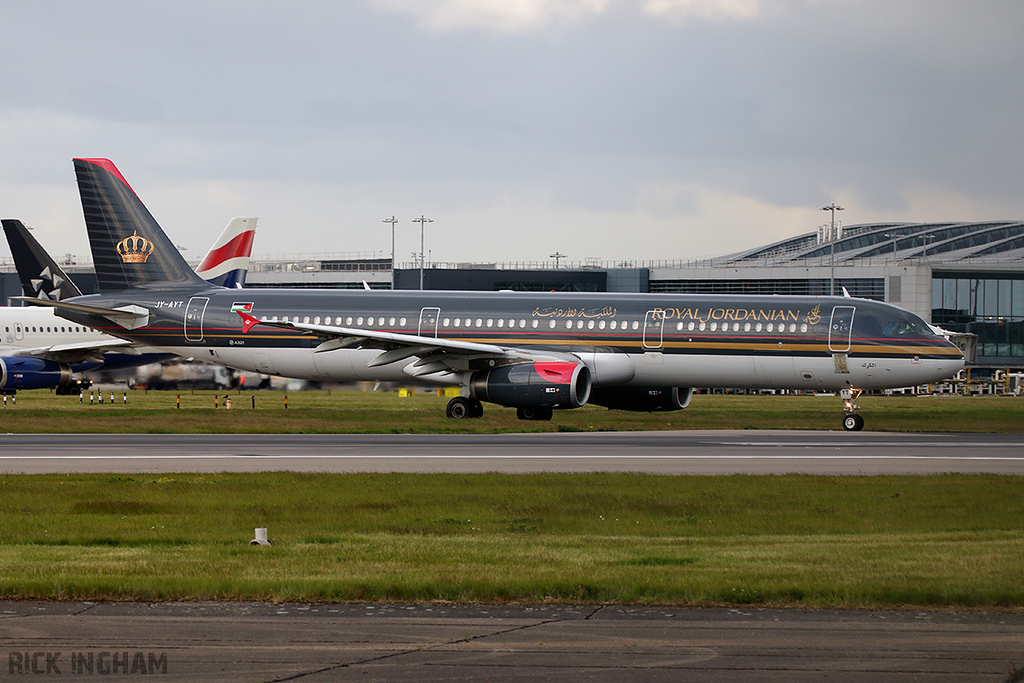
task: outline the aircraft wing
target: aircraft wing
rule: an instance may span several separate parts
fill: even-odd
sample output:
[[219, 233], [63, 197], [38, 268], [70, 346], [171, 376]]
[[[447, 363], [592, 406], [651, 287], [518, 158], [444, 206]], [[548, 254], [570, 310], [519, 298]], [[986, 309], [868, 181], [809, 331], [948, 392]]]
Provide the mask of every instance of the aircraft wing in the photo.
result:
[[344, 348], [362, 348], [379, 349], [383, 352], [368, 363], [367, 367], [377, 367], [415, 357], [420, 359], [413, 364], [412, 376], [418, 377], [439, 372], [466, 371], [470, 360], [490, 358], [507, 362], [518, 359], [561, 358], [557, 353], [547, 354], [527, 351], [490, 344], [362, 329], [293, 322], [273, 321], [262, 321], [242, 310], [237, 310], [243, 321], [243, 333], [247, 333], [255, 324], [307, 332], [325, 340], [313, 350], [318, 353]]
[[114, 338], [103, 341], [71, 343], [20, 349], [6, 355], [13, 356], [25, 356], [41, 358], [64, 364], [71, 364], [89, 361], [102, 362], [102, 354], [111, 351], [133, 355], [142, 355], [135, 342]]

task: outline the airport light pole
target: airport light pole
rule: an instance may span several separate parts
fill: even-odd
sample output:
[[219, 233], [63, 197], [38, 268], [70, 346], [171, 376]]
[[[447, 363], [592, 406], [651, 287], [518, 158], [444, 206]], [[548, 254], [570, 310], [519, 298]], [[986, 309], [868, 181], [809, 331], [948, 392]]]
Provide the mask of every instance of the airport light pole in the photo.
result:
[[907, 236], [903, 234], [893, 233], [885, 233], [885, 236], [893, 240], [894, 250], [893, 252], [894, 256], [894, 264], [896, 260], [897, 246], [897, 240]]
[[382, 220], [382, 222], [391, 224], [392, 240], [392, 247], [391, 254], [392, 258], [391, 262], [392, 282], [392, 289], [395, 289], [395, 224], [398, 222], [395, 216], [390, 217], [392, 218]]
[[554, 258], [556, 261], [556, 269], [558, 269], [560, 264], [560, 259], [566, 257], [566, 255], [562, 254], [557, 250], [554, 254], [550, 255], [550, 258]]
[[412, 222], [418, 222], [421, 226], [421, 239], [420, 262], [420, 290], [424, 290], [424, 261], [425, 257], [424, 238], [424, 232], [425, 224], [435, 222], [431, 219], [427, 219], [425, 216], [421, 215], [421, 217], [412, 220]]
[[831, 275], [830, 280], [830, 296], [835, 295], [834, 282], [835, 278], [834, 271], [834, 247], [836, 235], [835, 234], [835, 211], [839, 211], [844, 210], [843, 207], [837, 206], [834, 202], [828, 206], [821, 207], [821, 210], [831, 212], [830, 243], [831, 247], [830, 252]]

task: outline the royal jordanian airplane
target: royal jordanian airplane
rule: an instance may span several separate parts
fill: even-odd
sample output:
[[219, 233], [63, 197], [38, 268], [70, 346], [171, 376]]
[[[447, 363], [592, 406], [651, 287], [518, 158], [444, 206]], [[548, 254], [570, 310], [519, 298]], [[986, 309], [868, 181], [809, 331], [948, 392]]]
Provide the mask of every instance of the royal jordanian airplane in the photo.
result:
[[[0, 391], [15, 391], [19, 389], [54, 388], [59, 393], [76, 393], [89, 382], [72, 381], [72, 374], [99, 370], [113, 370], [159, 362], [173, 358], [172, 354], [101, 333], [87, 325], [70, 323], [54, 314], [54, 310], [31, 307], [0, 307]], [[80, 291], [19, 220], [5, 220], [1, 221], [26, 295], [32, 298], [57, 301], [82, 295]], [[244, 283], [256, 227], [256, 217], [232, 219], [195, 272], [211, 284], [240, 289]]]
[[965, 364], [961, 351], [912, 313], [884, 303], [855, 298], [662, 294], [550, 293], [273, 289], [235, 291], [211, 287], [192, 272], [133, 190], [108, 159], [78, 159], [74, 162], [101, 293], [60, 302], [42, 301], [67, 319], [170, 352], [249, 371], [315, 380], [417, 381], [462, 387], [464, 393], [446, 406], [450, 418], [480, 417], [484, 401], [516, 408], [521, 419], [550, 419], [553, 410], [579, 407], [587, 403], [634, 411], [678, 410], [687, 407], [694, 387], [835, 390], [845, 399], [844, 428], [856, 431], [864, 426], [853, 401], [861, 390], [902, 387], [938, 381], [956, 373]]

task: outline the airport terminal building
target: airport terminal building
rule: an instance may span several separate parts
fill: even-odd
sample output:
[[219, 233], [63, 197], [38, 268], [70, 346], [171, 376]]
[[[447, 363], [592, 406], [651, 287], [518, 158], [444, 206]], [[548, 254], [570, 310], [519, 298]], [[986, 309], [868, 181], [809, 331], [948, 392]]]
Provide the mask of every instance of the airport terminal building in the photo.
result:
[[[593, 260], [570, 262], [459, 264], [438, 263], [410, 264], [393, 268], [391, 259], [377, 254], [298, 255], [253, 259], [246, 287], [392, 288], [419, 289], [421, 280], [425, 289], [555, 291], [591, 291], [825, 295], [830, 291], [894, 303], [949, 331], [977, 336], [975, 367], [984, 368], [1024, 368], [1024, 220], [960, 223], [878, 223], [840, 226], [832, 240], [830, 227], [726, 256], [696, 261], [677, 260], [600, 262]], [[4, 263], [0, 277], [4, 302], [20, 294], [20, 284], [11, 264]], [[87, 265], [68, 264], [66, 269], [84, 292], [95, 291], [95, 278]]]

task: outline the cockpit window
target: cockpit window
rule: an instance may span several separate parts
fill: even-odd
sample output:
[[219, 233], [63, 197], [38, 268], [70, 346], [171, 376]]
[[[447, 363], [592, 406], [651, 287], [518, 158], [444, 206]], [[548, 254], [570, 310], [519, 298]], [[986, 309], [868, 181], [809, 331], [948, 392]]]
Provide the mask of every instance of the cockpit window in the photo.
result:
[[932, 336], [932, 332], [924, 323], [913, 320], [891, 320], [884, 324], [882, 330], [884, 335], [892, 337], [923, 336]]

